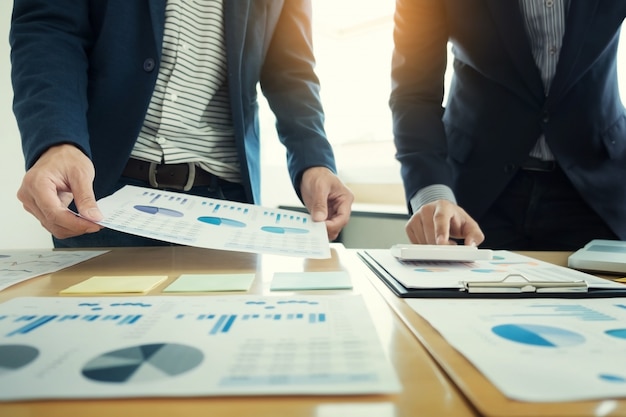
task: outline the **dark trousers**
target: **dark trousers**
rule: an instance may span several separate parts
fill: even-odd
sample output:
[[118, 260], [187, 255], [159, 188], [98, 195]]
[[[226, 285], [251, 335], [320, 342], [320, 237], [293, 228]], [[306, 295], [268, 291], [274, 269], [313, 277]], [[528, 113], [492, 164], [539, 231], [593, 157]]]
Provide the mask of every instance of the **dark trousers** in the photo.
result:
[[[65, 239], [58, 239], [53, 237], [54, 248], [110, 247], [151, 246], [170, 246], [175, 244], [116, 231], [108, 228], [104, 228], [98, 232]], [[242, 185], [219, 180], [210, 186], [200, 186], [191, 188], [187, 193], [209, 198], [221, 199], [240, 202], [246, 202], [245, 192]], [[117, 189], [121, 188], [125, 185], [132, 185], [144, 187], [149, 187], [149, 183], [129, 178], [122, 177], [117, 185]]]
[[482, 218], [477, 219], [485, 235], [485, 240], [480, 246], [484, 248], [513, 250], [572, 251], [580, 248], [593, 239], [609, 239], [620, 240], [617, 236], [581, 197], [561, 170], [557, 167], [549, 171], [520, 170], [499, 198]]

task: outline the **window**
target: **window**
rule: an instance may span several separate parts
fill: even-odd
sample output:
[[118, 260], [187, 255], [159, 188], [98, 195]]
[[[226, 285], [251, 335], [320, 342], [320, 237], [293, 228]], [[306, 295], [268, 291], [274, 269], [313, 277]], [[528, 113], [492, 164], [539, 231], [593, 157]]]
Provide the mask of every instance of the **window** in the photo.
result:
[[[321, 83], [321, 95], [326, 115], [326, 130], [335, 152], [339, 174], [343, 181], [358, 188], [359, 183], [370, 183], [379, 184], [387, 190], [390, 183], [396, 187], [393, 197], [395, 203], [404, 205], [399, 168], [399, 164], [395, 159], [392, 139], [391, 118], [388, 102], [391, 82], [390, 77], [394, 2], [377, 0], [313, 0], [313, 18], [314, 46], [317, 63], [316, 71]], [[298, 199], [293, 191], [287, 174], [284, 149], [276, 137], [273, 115], [262, 99], [261, 106], [261, 121], [263, 178], [262, 191], [263, 205], [298, 204]]]
[[[320, 79], [322, 90], [322, 100], [326, 115], [326, 130], [335, 152], [339, 175], [357, 194], [357, 202], [404, 205], [399, 163], [395, 160], [392, 136], [391, 115], [388, 104], [391, 83], [390, 78], [390, 68], [393, 45], [393, 16], [395, 5], [394, 0], [313, 0], [313, 21], [314, 45], [317, 62], [316, 71]], [[292, 189], [287, 172], [284, 149], [276, 137], [273, 115], [262, 100], [261, 113], [263, 182], [262, 187], [264, 205], [296, 205], [300, 203]], [[618, 56], [618, 65], [622, 74], [626, 69], [626, 42], [622, 42]], [[626, 75], [620, 83], [622, 95], [626, 94]], [[362, 198], [360, 185], [369, 190], [369, 196]], [[450, 83], [451, 71], [447, 71], [446, 82]]]

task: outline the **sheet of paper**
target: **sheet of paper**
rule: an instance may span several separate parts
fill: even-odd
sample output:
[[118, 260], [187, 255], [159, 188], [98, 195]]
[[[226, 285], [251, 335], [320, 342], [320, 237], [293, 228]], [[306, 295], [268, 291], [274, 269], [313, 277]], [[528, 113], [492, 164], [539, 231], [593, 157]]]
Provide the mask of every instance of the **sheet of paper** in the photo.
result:
[[283, 272], [274, 274], [270, 289], [273, 291], [286, 291], [309, 290], [342, 289], [351, 289], [352, 287], [350, 276], [347, 271], [328, 271], [324, 272]]
[[163, 292], [208, 292], [231, 291], [248, 291], [254, 280], [255, 274], [246, 273], [248, 274], [184, 274], [179, 277], [172, 283], [163, 290]]
[[623, 358], [626, 347], [626, 298], [570, 299], [487, 299], [478, 300], [440, 299], [406, 299], [413, 310], [423, 317], [455, 348], [462, 354], [506, 396], [519, 401], [540, 402], [571, 401], [622, 397], [626, 397], [626, 362]]
[[382, 267], [407, 288], [463, 288], [463, 282], [489, 282], [500, 281], [509, 276], [518, 274], [530, 281], [550, 281], [559, 282], [586, 281], [590, 288], [624, 288], [622, 284], [599, 278], [592, 275], [507, 251], [493, 251], [493, 260], [469, 262], [413, 261], [400, 261], [391, 255], [390, 250], [366, 250], [375, 260]]
[[105, 253], [108, 251], [98, 251], [86, 250], [82, 251], [48, 250], [0, 250], [0, 291], [20, 282], [42, 275], [56, 272], [67, 267], [74, 265]]
[[72, 398], [99, 398], [257, 395], [341, 395], [397, 393], [400, 389], [400, 384], [386, 355], [362, 298], [358, 295], [290, 297], [268, 296], [169, 296], [87, 297], [38, 297], [16, 298], [0, 304], [0, 375], [2, 379], [1, 400]]
[[146, 293], [166, 280], [168, 276], [95, 276], [60, 291], [60, 294], [89, 294], [124, 293], [130, 294], [135, 293], [141, 294]]
[[98, 223], [103, 226], [128, 233], [183, 245], [243, 252], [264, 253], [322, 259], [330, 257], [330, 248], [324, 222], [313, 222], [311, 216], [305, 213], [253, 205], [133, 186], [126, 186], [117, 192], [98, 201], [98, 205], [104, 216], [104, 220]]

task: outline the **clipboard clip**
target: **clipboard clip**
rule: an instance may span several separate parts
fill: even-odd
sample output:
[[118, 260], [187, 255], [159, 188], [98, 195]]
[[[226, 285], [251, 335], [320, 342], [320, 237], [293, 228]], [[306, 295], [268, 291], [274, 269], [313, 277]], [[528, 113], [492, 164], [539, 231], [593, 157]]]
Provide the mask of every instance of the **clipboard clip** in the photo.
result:
[[522, 274], [510, 274], [498, 281], [489, 281], [473, 282], [461, 281], [464, 290], [470, 293], [542, 293], [577, 292], [588, 292], [588, 286], [587, 282], [583, 280], [575, 281], [531, 281]]

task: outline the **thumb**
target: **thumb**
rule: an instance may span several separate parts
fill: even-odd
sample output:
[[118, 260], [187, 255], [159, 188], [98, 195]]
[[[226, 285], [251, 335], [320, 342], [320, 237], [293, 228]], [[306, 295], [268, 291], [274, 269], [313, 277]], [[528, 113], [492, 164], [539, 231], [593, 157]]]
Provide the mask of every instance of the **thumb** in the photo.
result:
[[312, 207], [308, 208], [314, 222], [321, 222], [326, 220], [328, 216], [328, 211], [326, 199], [317, 196], [313, 202]]
[[83, 217], [94, 222], [101, 221], [104, 217], [97, 205], [93, 190], [90, 185], [80, 184], [78, 188], [73, 189], [74, 200], [78, 213]]

